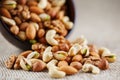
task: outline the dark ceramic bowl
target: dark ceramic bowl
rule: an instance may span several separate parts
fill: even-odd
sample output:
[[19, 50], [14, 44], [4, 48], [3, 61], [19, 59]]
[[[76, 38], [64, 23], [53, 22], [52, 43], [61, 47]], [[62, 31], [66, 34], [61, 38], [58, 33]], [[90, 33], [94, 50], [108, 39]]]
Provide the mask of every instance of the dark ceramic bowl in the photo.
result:
[[[11, 43], [17, 47], [21, 49], [26, 50], [31, 49], [31, 44], [27, 41], [22, 41], [16, 36], [11, 33], [7, 25], [0, 19], [0, 24], [1, 28], [0, 26], [0, 31], [5, 38], [6, 39]], [[67, 0], [66, 4], [67, 6], [67, 14], [70, 18], [70, 19], [74, 24], [75, 18], [75, 13], [74, 4], [72, 0]], [[69, 31], [67, 36], [65, 37], [68, 37], [73, 29]]]

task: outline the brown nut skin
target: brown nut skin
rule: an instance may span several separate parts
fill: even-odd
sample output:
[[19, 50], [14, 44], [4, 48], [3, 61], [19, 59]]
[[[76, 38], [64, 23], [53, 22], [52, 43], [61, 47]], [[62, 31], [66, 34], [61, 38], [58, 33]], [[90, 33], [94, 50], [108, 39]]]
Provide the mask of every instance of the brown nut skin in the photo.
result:
[[18, 56], [24, 56], [26, 58], [32, 51], [33, 50], [28, 50], [26, 51], [25, 51], [19, 54], [21, 55]]
[[19, 17], [15, 17], [14, 19], [15, 21], [18, 25], [22, 23], [21, 19]]
[[66, 61], [59, 61], [57, 65], [59, 67], [64, 66], [68, 66], [68, 62]]
[[40, 17], [36, 14], [35, 13], [31, 13], [31, 19], [30, 17], [31, 21], [36, 22], [40, 22], [41, 21]]
[[79, 61], [77, 62], [82, 61], [82, 56], [78, 54], [79, 55], [75, 55], [72, 59], [72, 61]]
[[59, 67], [59, 69], [60, 71], [64, 71], [66, 74], [71, 75], [77, 73], [79, 71], [77, 69], [71, 66], [63, 66]]
[[8, 18], [12, 18], [10, 13], [9, 12], [6, 8], [0, 8], [0, 13], [3, 17], [4, 16]]
[[41, 9], [36, 6], [31, 6], [29, 10], [30, 10], [30, 12], [38, 14], [40, 14], [44, 12], [43, 9]]
[[96, 58], [100, 58], [99, 54], [96, 52], [90, 52], [90, 55], [96, 57]]
[[68, 44], [64, 43], [60, 43], [62, 44], [59, 44], [59, 49], [63, 51], [69, 51], [69, 47]]
[[38, 32], [38, 38], [42, 38], [45, 34], [45, 30], [43, 29], [39, 29]]
[[35, 39], [36, 35], [36, 30], [34, 26], [30, 24], [29, 25], [26, 30], [26, 35], [29, 40], [31, 40]]
[[80, 62], [74, 61], [76, 62], [71, 62], [70, 65], [71, 66], [77, 69], [78, 70], [82, 69], [82, 64]]
[[36, 61], [38, 62], [33, 63], [32, 71], [37, 72], [39, 72], [45, 69], [46, 66], [44, 62], [40, 61]]
[[30, 6], [37, 6], [38, 5], [37, 1], [33, 0], [28, 0], [27, 5]]
[[19, 27], [15, 25], [14, 24], [11, 28], [10, 26], [10, 31], [15, 35], [17, 35], [19, 32]]
[[21, 23], [20, 26], [20, 30], [25, 31], [26, 29], [29, 25], [29, 23], [25, 22], [23, 23]]
[[103, 58], [99, 61], [94, 62], [94, 66], [95, 65], [101, 69], [102, 70], [104, 70], [109, 69], [109, 65], [108, 61], [104, 58]]
[[5, 62], [5, 66], [9, 69], [11, 69], [14, 65], [15, 62], [17, 58], [15, 55], [11, 55], [7, 61]]
[[22, 5], [25, 5], [27, 1], [28, 0], [17, 0], [18, 3]]

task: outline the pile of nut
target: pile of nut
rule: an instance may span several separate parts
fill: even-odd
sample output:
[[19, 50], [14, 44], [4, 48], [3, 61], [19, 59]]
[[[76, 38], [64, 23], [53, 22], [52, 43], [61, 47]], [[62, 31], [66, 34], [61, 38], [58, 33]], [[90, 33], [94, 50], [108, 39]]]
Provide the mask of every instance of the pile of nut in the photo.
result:
[[8, 25], [11, 32], [21, 40], [24, 41], [29, 41], [31, 43], [39, 42], [42, 43], [46, 40], [45, 37], [45, 33], [46, 35], [48, 31], [52, 29], [56, 31], [53, 33], [57, 33], [60, 36], [66, 36], [68, 33], [71, 28], [72, 30], [73, 24], [74, 23], [70, 21], [69, 17], [68, 17], [66, 12], [67, 10], [67, 8], [65, 4], [66, 2], [66, 0], [3, 0], [1, 3], [2, 7], [0, 7], [0, 14], [3, 21]]
[[[33, 44], [32, 46], [32, 50], [28, 50], [21, 53], [17, 56], [13, 55], [12, 54], [9, 58], [5, 63], [6, 67], [9, 69], [21, 69], [29, 71], [39, 72], [44, 70], [47, 69], [50, 76], [50, 77], [55, 78], [61, 78], [67, 76], [65, 75], [70, 75], [75, 74], [81, 71], [84, 72], [90, 72], [96, 74], [100, 73], [100, 70], [105, 70], [109, 69], [109, 63], [112, 63], [116, 61], [116, 55], [112, 53], [111, 53], [109, 49], [102, 47], [104, 48], [98, 48], [94, 45], [90, 44], [88, 44], [87, 40], [83, 37], [82, 37], [72, 42], [71, 43], [70, 41], [69, 46], [65, 44], [59, 44], [55, 46], [50, 45], [46, 46], [42, 44], [38, 43]], [[55, 42], [58, 42], [55, 40], [54, 38]]]
[[87, 38], [81, 37], [73, 42], [71, 42], [65, 38], [65, 37], [70, 29], [72, 29], [74, 23], [70, 21], [68, 16], [66, 16], [66, 12], [65, 4], [66, 0], [3, 0], [2, 4], [2, 8], [0, 8], [0, 12], [2, 20], [9, 26], [11, 32], [22, 40], [24, 41], [29, 40], [31, 44], [32, 42], [31, 50], [28, 50], [23, 52], [16, 56], [17, 55], [11, 55], [7, 61], [5, 62], [5, 66], [9, 69], [22, 69], [27, 71], [31, 71], [38, 72], [45, 70], [46, 68], [50, 77], [57, 78], [61, 78], [67, 76], [65, 75], [70, 75], [75, 74], [81, 71], [86, 72], [91, 72], [95, 74], [101, 73], [100, 72], [100, 70], [104, 70], [109, 69], [109, 63], [115, 62], [116, 58], [116, 55], [110, 52], [109, 49], [102, 47], [104, 48], [98, 48], [92, 44], [88, 44]]

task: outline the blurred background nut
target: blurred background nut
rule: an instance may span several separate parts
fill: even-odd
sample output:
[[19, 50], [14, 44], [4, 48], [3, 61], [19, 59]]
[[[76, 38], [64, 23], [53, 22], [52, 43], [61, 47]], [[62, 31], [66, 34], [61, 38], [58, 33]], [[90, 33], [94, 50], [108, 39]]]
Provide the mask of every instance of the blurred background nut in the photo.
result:
[[65, 4], [66, 0], [50, 0], [50, 2], [51, 2], [53, 6], [63, 6]]
[[30, 24], [29, 23], [29, 27], [26, 28], [26, 35], [29, 40], [31, 40], [35, 39], [36, 35], [36, 30], [34, 26]]
[[63, 51], [57, 51], [57, 52], [53, 54], [55, 58], [55, 59], [60, 60], [65, 60], [67, 58], [68, 54], [67, 52]]
[[78, 61], [78, 62], [82, 61], [83, 58], [82, 57], [80, 54], [75, 55], [72, 59], [72, 61]]
[[10, 31], [15, 35], [17, 35], [19, 32], [19, 27], [15, 25], [14, 25], [10, 27]]
[[4, 7], [9, 10], [16, 8], [17, 3], [15, 2], [17, 1], [11, 0], [5, 0], [3, 3], [3, 7]]
[[43, 13], [38, 16], [40, 17], [42, 21], [47, 21], [51, 19], [50, 15], [46, 14], [47, 13]]
[[42, 38], [45, 34], [45, 30], [43, 29], [39, 29], [37, 34], [38, 36], [38, 38]]
[[20, 18], [16, 16], [15, 18], [14, 16], [14, 19], [16, 23], [17, 25], [18, 23], [18, 25], [22, 23], [21, 19]]
[[44, 10], [40, 8], [39, 8], [36, 6], [30, 6], [29, 10], [31, 10], [29, 11], [33, 13], [40, 14], [44, 12]]
[[65, 14], [65, 11], [59, 11], [57, 15], [56, 16], [57, 19], [62, 20]]
[[39, 58], [40, 54], [36, 51], [34, 51], [30, 53], [27, 57], [27, 59], [28, 59], [37, 58], [35, 59]]
[[26, 29], [29, 25], [29, 23], [28, 22], [25, 22], [21, 23], [19, 27], [21, 29], [19, 30], [25, 31]]
[[80, 62], [74, 61], [75, 62], [71, 62], [70, 65], [71, 66], [77, 69], [78, 70], [82, 69], [82, 64]]
[[44, 9], [46, 8], [47, 4], [47, 0], [39, 0], [38, 5], [39, 8]]
[[30, 19], [31, 16], [29, 11], [22, 11], [22, 16], [25, 20]]
[[27, 1], [28, 0], [17, 0], [18, 3], [22, 5], [25, 5]]
[[12, 18], [10, 12], [5, 8], [0, 8], [0, 15], [4, 16], [8, 18]]
[[31, 19], [30, 17], [31, 21], [36, 22], [40, 22], [41, 20], [37, 14], [33, 13], [31, 13]]
[[57, 65], [59, 67], [64, 66], [68, 66], [68, 62], [66, 61], [59, 61]]
[[38, 4], [36, 0], [28, 0], [27, 3], [28, 6], [37, 6]]
[[33, 50], [29, 50], [21, 52], [18, 56], [22, 56], [26, 58], [32, 51]]
[[27, 39], [26, 35], [24, 31], [20, 31], [18, 34], [18, 37], [23, 41], [25, 41]]
[[5, 66], [9, 69], [11, 69], [14, 65], [15, 62], [17, 58], [15, 55], [11, 55], [7, 61], [5, 61]]
[[30, 22], [30, 24], [32, 24], [38, 32], [39, 29], [39, 25], [35, 22]]
[[12, 25], [10, 26], [16, 25], [16, 22], [12, 19], [2, 16], [1, 15], [2, 20], [8, 25]]
[[67, 74], [71, 75], [77, 73], [79, 71], [77, 69], [71, 66], [63, 66], [59, 67], [59, 70], [65, 72]]

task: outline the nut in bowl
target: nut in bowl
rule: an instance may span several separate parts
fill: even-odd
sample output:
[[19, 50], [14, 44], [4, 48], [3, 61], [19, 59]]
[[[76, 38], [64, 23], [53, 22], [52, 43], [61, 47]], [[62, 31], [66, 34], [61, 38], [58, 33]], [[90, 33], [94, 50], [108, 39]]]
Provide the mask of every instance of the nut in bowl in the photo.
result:
[[[34, 43], [30, 41], [32, 40], [36, 42], [41, 42], [41, 39], [44, 39], [48, 30], [52, 30], [51, 29], [56, 31], [56, 35], [62, 36], [64, 37], [68, 35], [73, 28], [74, 19], [75, 17], [75, 13], [73, 4], [72, 0], [36, 0], [2, 0], [1, 3], [0, 7], [1, 13], [0, 11], [1, 18], [0, 20], [2, 25], [3, 25], [2, 29], [3, 36], [14, 45], [24, 50], [29, 49], [31, 49], [31, 45]], [[28, 26], [34, 26], [32, 27], [28, 28], [30, 27]], [[9, 37], [8, 36], [5, 35], [8, 35], [9, 35]], [[46, 42], [45, 44], [47, 44]], [[12, 5], [9, 5], [10, 4]]]

